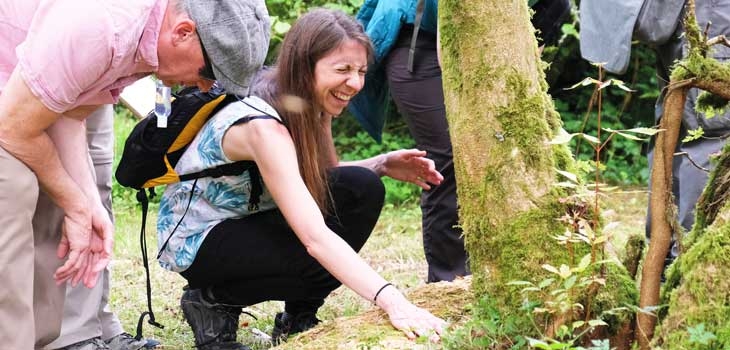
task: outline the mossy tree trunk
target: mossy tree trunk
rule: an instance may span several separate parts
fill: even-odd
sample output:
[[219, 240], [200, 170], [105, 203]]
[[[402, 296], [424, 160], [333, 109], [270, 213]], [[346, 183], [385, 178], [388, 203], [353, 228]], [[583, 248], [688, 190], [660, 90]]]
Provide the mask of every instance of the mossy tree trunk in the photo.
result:
[[[556, 218], [562, 215], [555, 203], [552, 189], [556, 173], [556, 148], [561, 150], [564, 164], [569, 162], [568, 153], [560, 147], [553, 147], [547, 144], [560, 124], [545, 90], [537, 45], [528, 16], [527, 3], [523, 0], [500, 1], [466, 0], [439, 1], [442, 59], [445, 97], [455, 160], [461, 221], [475, 279], [474, 286], [477, 293], [483, 293], [509, 281], [528, 277], [533, 267], [548, 262], [551, 249], [532, 255], [535, 248], [552, 248], [552, 243], [547, 234], [556, 231]], [[533, 237], [526, 237], [513, 231], [531, 226]], [[527, 223], [527, 215], [533, 216]]]
[[[519, 287], [508, 286], [508, 282], [518, 280], [538, 282], [548, 276], [542, 264], [574, 266], [590, 249], [579, 248], [573, 252], [559, 245], [553, 237], [565, 232], [566, 227], [557, 220], [570, 211], [569, 205], [559, 200], [567, 195], [554, 184], [558, 181], [556, 169], [571, 171], [575, 162], [565, 146], [548, 144], [562, 125], [548, 94], [537, 45], [525, 0], [492, 1], [476, 0], [443, 0], [438, 3], [445, 99], [453, 148], [460, 209], [460, 219], [474, 277], [473, 288], [477, 298], [488, 296], [504, 315], [527, 317], [520, 309], [522, 298]], [[584, 290], [589, 300], [580, 300], [595, 314], [635, 298], [635, 290], [623, 269], [610, 277], [605, 276], [608, 286], [599, 297], [595, 289]], [[546, 329], [533, 331], [550, 333], [550, 328], [582, 315], [568, 315], [547, 321]], [[602, 300], [600, 306], [593, 305], [597, 299]]]

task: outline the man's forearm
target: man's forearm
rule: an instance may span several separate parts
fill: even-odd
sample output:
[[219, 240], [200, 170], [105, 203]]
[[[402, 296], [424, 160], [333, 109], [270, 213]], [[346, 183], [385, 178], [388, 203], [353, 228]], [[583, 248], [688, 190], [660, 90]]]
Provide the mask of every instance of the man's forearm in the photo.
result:
[[58, 120], [48, 131], [49, 136], [56, 148], [63, 167], [74, 181], [81, 189], [91, 203], [100, 203], [99, 197], [95, 182], [92, 173], [92, 166], [90, 162], [86, 137], [86, 130], [84, 121], [61, 116]]

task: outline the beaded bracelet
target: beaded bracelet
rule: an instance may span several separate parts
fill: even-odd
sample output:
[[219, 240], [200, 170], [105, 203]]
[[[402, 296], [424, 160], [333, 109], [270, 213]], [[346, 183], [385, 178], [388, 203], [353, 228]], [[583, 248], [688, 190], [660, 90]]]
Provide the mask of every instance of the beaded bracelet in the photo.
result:
[[391, 282], [390, 284], [389, 282], [385, 284], [376, 292], [376, 293], [373, 299], [373, 302], [376, 303], [377, 299], [377, 298], [382, 291], [387, 287], [389, 286], [393, 286]]

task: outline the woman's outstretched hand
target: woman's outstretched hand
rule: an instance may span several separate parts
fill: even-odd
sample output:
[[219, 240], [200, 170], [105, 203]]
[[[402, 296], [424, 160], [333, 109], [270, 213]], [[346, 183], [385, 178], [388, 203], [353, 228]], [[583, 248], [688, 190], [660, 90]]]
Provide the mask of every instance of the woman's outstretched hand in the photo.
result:
[[431, 186], [440, 184], [444, 177], [436, 170], [433, 160], [426, 158], [426, 151], [414, 149], [398, 150], [389, 152], [383, 155], [384, 158], [381, 169], [382, 175], [386, 175], [394, 179], [413, 183], [419, 186], [425, 190], [429, 190]]
[[387, 287], [378, 298], [377, 303], [389, 316], [391, 324], [397, 329], [401, 330], [409, 339], [426, 336], [433, 342], [439, 342], [444, 329], [446, 325], [445, 321], [433, 315], [428, 311], [414, 305], [410, 302], [394, 287]]

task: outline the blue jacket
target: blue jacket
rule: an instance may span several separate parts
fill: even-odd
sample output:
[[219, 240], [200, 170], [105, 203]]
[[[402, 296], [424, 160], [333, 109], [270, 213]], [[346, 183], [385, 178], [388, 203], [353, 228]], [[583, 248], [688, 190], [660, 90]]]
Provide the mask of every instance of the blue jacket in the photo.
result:
[[[417, 0], [365, 0], [357, 15], [357, 19], [361, 22], [372, 42], [375, 49], [375, 58], [376, 62], [380, 62], [389, 52], [397, 38], [402, 24], [410, 24], [414, 23], [416, 10]], [[424, 5], [423, 17], [419, 28], [436, 34], [437, 29], [437, 10], [438, 5], [437, 0], [425, 0]]]
[[[384, 59], [392, 48], [398, 37], [402, 24], [413, 24], [415, 17], [416, 7], [418, 0], [365, 0], [356, 17], [360, 21], [373, 44], [375, 53], [375, 62], [370, 65], [363, 90], [352, 99], [348, 108], [372, 138], [380, 143], [388, 105], [389, 91], [383, 63]], [[420, 30], [436, 33], [437, 27], [437, 16], [438, 0], [425, 0]]]

